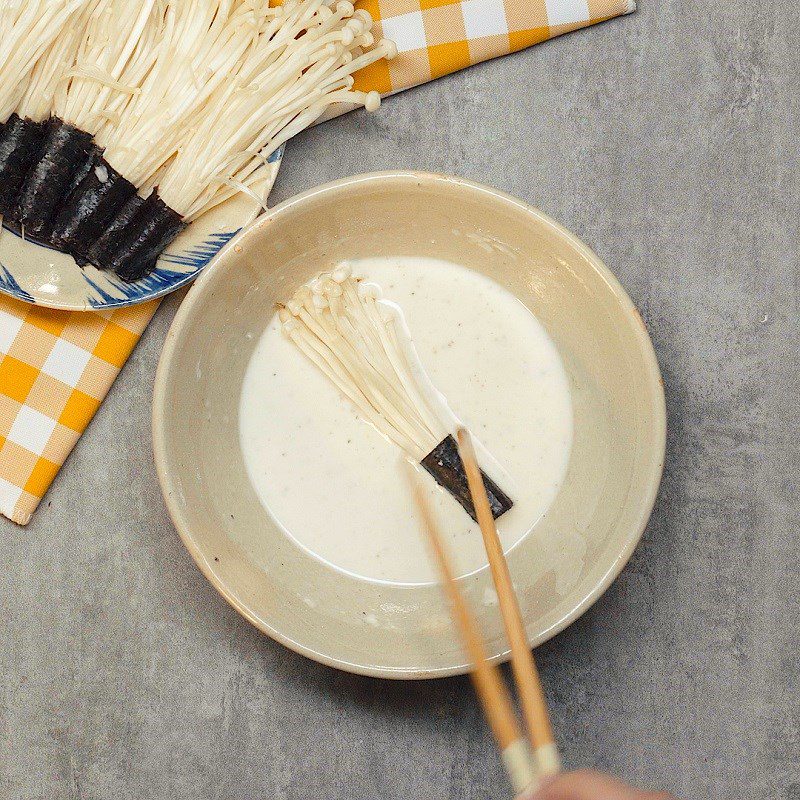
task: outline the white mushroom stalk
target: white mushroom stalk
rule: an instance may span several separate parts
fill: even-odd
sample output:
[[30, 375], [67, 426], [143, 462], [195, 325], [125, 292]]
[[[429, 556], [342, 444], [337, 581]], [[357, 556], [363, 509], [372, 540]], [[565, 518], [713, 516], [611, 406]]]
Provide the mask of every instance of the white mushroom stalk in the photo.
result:
[[352, 73], [378, 59], [394, 57], [397, 48], [385, 39], [375, 44], [370, 31], [372, 19], [365, 11], [355, 11], [349, 0], [286, 0], [256, 37], [234, 75], [217, 89], [194, 118], [192, 133], [167, 168], [159, 183], [159, 195], [166, 204], [187, 219], [192, 220], [241, 191], [250, 194], [263, 204], [264, 199], [255, 192], [266, 160], [280, 145], [315, 122], [333, 103], [361, 105], [372, 111], [380, 105], [378, 92], [354, 92]]
[[185, 0], [168, 3], [165, 15], [164, 34], [158, 45], [154, 66], [142, 83], [138, 94], [130, 100], [120, 118], [110, 123], [97, 139], [106, 146], [105, 157], [108, 163], [138, 187], [151, 185], [158, 178], [159, 172], [190, 136], [197, 119], [205, 113], [205, 105], [218, 88], [236, 74], [240, 64], [265, 30], [284, 15], [280, 9], [270, 9], [268, 0]]
[[23, 119], [29, 119], [35, 122], [45, 121], [50, 115], [53, 108], [55, 94], [63, 84], [65, 74], [74, 67], [81, 38], [97, 0], [74, 0], [66, 5], [65, 13], [69, 13], [69, 24], [62, 23], [59, 27], [53, 29], [53, 38], [35, 65], [23, 97], [17, 109], [18, 115]]
[[162, 36], [165, 20], [163, 0], [91, 0], [90, 14], [82, 33], [74, 66], [63, 77], [63, 81], [54, 98], [54, 115], [77, 128], [91, 134], [97, 134], [106, 122], [116, 120], [130, 99], [140, 91], [140, 84], [153, 66], [158, 53], [156, 45]]
[[6, 121], [17, 108], [28, 89], [36, 65], [65, 29], [69, 29], [76, 15], [80, 14], [82, 8], [88, 5], [89, 0], [0, 0], [0, 74], [2, 78], [0, 85], [0, 121]]
[[418, 463], [449, 434], [448, 426], [440, 419], [418, 365], [412, 364], [411, 356], [414, 352], [400, 309], [392, 303], [381, 299], [379, 287], [353, 277], [349, 266], [342, 265], [330, 273], [324, 273], [309, 284], [301, 287], [287, 303], [279, 308], [279, 318], [288, 337], [323, 373], [354, 406], [358, 414]]

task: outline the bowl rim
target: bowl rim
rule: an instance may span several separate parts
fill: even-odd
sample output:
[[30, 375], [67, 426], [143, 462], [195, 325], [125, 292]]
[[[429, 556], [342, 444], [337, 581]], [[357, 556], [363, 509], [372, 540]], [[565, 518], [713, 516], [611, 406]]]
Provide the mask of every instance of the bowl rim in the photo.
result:
[[[378, 182], [382, 185], [410, 183], [447, 184], [484, 195], [491, 201], [512, 206], [549, 228], [582, 255], [603, 280], [631, 323], [644, 361], [652, 402], [654, 446], [650, 460], [646, 490], [639, 499], [636, 519], [619, 555], [590, 591], [558, 620], [530, 641], [533, 649], [558, 634], [584, 614], [607, 590], [629, 561], [644, 532], [656, 501], [663, 473], [666, 449], [666, 406], [663, 381], [650, 335], [640, 313], [618, 280], [598, 256], [575, 235], [544, 213], [517, 197], [475, 181], [443, 174], [408, 170], [384, 170], [349, 176], [311, 188], [282, 202], [248, 225], [218, 253], [197, 279], [180, 305], [169, 329], [156, 370], [152, 410], [152, 437], [156, 471], [168, 513], [184, 545], [200, 570], [224, 599], [240, 614], [258, 629], [286, 647], [321, 664], [356, 674], [387, 679], [430, 679], [465, 674], [471, 669], [468, 663], [436, 668], [389, 668], [367, 663], [353, 663], [314, 649], [292, 639], [267, 623], [218, 576], [193, 537], [188, 523], [175, 500], [175, 485], [167, 470], [166, 433], [166, 396], [169, 370], [181, 332], [220, 265], [226, 263], [228, 250], [236, 247], [240, 237], [256, 228], [270, 225], [276, 219], [291, 214], [295, 208], [321, 195], [333, 194], [366, 183]], [[511, 654], [508, 649], [490, 659], [495, 664], [507, 661]]]

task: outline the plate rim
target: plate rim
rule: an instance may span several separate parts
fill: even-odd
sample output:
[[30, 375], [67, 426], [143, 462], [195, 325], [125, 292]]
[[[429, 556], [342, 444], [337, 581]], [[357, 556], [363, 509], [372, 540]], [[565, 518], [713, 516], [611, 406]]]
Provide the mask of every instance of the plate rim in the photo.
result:
[[[559, 619], [531, 640], [531, 647], [535, 648], [551, 639], [582, 616], [609, 588], [627, 564], [640, 541], [652, 514], [663, 477], [666, 452], [667, 418], [664, 384], [652, 340], [640, 313], [620, 282], [594, 251], [566, 228], [532, 205], [508, 193], [475, 181], [439, 173], [405, 170], [384, 170], [349, 176], [314, 187], [287, 199], [241, 229], [238, 238], [258, 226], [267, 226], [277, 217], [287, 214], [297, 205], [317, 196], [362, 183], [394, 181], [401, 182], [447, 183], [474, 190], [519, 209], [550, 228], [578, 251], [605, 282], [631, 323], [646, 366], [646, 377], [653, 399], [653, 447], [647, 491], [640, 497], [635, 521], [620, 553], [591, 590]], [[180, 305], [167, 334], [156, 371], [152, 409], [152, 438], [156, 471], [168, 514], [185, 547], [200, 570], [226, 602], [258, 629], [279, 643], [299, 654], [326, 666], [364, 676], [396, 680], [427, 680], [467, 674], [472, 666], [468, 662], [439, 668], [398, 667], [394, 668], [367, 663], [349, 662], [309, 647], [285, 635], [257, 615], [216, 573], [193, 538], [174, 497], [176, 488], [167, 471], [165, 403], [168, 371], [181, 329], [191, 313], [220, 258], [219, 253], [207, 266]], [[510, 657], [510, 648], [490, 658], [492, 664], [505, 663]]]

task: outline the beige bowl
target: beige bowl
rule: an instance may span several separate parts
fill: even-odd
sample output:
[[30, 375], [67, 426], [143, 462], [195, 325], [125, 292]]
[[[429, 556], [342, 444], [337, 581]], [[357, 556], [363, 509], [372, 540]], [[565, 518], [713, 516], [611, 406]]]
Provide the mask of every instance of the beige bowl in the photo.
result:
[[[567, 479], [543, 523], [556, 537], [561, 529], [580, 530], [588, 542], [585, 560], [574, 565], [577, 580], [565, 596], [558, 595], [552, 574], [535, 581], [537, 553], [529, 536], [509, 556], [531, 642], [538, 645], [571, 623], [599, 597], [626, 564], [648, 520], [660, 481], [665, 445], [665, 413], [663, 389], [655, 356], [642, 319], [615, 278], [585, 245], [541, 213], [506, 194], [459, 179], [421, 173], [389, 172], [352, 177], [317, 188], [283, 203], [246, 230], [201, 276], [180, 308], [168, 336], [157, 374], [153, 412], [156, 465], [167, 506], [177, 529], [195, 561], [221, 594], [255, 626], [299, 653], [341, 669], [389, 678], [426, 678], [466, 672], [465, 657], [450, 628], [438, 587], [370, 583], [331, 569], [289, 540], [264, 510], [249, 482], [238, 441], [238, 400], [246, 365], [277, 301], [288, 297], [299, 284], [339, 260], [379, 255], [424, 255], [456, 261], [493, 278], [519, 297], [541, 321], [558, 348], [571, 382], [575, 419], [575, 438]], [[495, 661], [506, 658], [507, 649], [497, 608], [480, 602], [491, 583], [488, 568], [463, 579]]]

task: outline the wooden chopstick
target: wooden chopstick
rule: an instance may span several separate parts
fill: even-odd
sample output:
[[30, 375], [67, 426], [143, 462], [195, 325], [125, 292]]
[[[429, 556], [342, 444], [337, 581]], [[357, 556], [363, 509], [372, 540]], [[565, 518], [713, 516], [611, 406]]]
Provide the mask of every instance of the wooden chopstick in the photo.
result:
[[422, 519], [422, 526], [426, 534], [450, 604], [453, 621], [459, 632], [468, 657], [472, 665], [471, 678], [485, 715], [500, 749], [504, 764], [515, 791], [520, 793], [529, 791], [538, 779], [527, 741], [520, 728], [513, 710], [508, 690], [497, 668], [489, 662], [477, 623], [457, 585], [446, 548], [415, 470], [409, 466], [409, 477], [414, 499]]
[[471, 438], [467, 430], [461, 427], [457, 432], [458, 446], [485, 546], [511, 652], [512, 669], [524, 717], [541, 776], [557, 774], [561, 768], [560, 760], [553, 733], [545, 698], [504, 553], [501, 545]]

